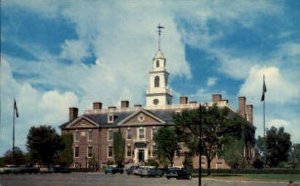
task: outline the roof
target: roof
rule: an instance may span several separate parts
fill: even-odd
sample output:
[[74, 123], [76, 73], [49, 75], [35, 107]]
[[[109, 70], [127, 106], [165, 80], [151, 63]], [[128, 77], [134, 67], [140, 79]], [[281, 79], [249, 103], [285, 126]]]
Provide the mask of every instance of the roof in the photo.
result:
[[[173, 124], [173, 119], [174, 110], [169, 109], [167, 110], [151, 110], [141, 109], [136, 111], [132, 110], [128, 111], [110, 112], [99, 113], [89, 114], [84, 114], [71, 121], [66, 122], [61, 125], [60, 127], [61, 129], [65, 128], [69, 125], [73, 125], [74, 121], [75, 123], [79, 120], [82, 119], [86, 119], [91, 120], [95, 123], [97, 123], [100, 128], [104, 128], [109, 127], [109, 128], [114, 127], [118, 127], [118, 124], [132, 116], [136, 113], [137, 114], [141, 112], [143, 112], [160, 120], [164, 123], [167, 124]], [[114, 116], [114, 120], [113, 123], [108, 123], [108, 116], [112, 114]]]

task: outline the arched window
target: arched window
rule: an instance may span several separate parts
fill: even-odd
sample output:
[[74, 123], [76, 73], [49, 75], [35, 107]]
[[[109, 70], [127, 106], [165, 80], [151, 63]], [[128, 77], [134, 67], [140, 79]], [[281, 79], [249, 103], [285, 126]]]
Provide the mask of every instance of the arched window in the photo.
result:
[[159, 60], [156, 60], [156, 67], [159, 67]]
[[160, 79], [159, 76], [155, 76], [154, 83], [154, 87], [159, 87], [159, 83]]

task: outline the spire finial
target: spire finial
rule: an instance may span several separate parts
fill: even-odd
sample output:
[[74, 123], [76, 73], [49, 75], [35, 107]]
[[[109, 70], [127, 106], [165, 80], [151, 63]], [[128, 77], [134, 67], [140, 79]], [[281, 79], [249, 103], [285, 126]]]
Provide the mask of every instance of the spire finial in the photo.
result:
[[164, 30], [164, 27], [159, 24], [157, 27], [158, 29], [158, 49], [160, 52], [161, 46], [160, 48], [161, 42], [161, 33], [163, 28]]

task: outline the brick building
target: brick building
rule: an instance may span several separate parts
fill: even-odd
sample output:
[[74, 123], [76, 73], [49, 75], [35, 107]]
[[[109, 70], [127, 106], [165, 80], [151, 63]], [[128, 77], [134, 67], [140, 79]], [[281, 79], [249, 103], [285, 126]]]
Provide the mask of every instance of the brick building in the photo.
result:
[[[121, 101], [120, 107], [111, 106], [107, 108], [103, 108], [101, 102], [94, 102], [91, 110], [85, 111], [83, 115], [78, 116], [78, 108], [69, 108], [69, 121], [61, 125], [62, 135], [67, 134], [72, 134], [73, 138], [73, 167], [89, 167], [88, 163], [91, 158], [95, 159], [99, 166], [106, 164], [109, 160], [113, 160], [113, 132], [120, 130], [125, 140], [125, 163], [140, 163], [156, 157], [156, 145], [153, 140], [153, 136], [158, 129], [163, 126], [173, 126], [173, 114], [180, 112], [185, 109], [198, 109], [200, 104], [194, 101], [188, 102], [188, 97], [180, 97], [180, 102], [177, 104], [172, 104], [172, 92], [168, 85], [168, 78], [169, 74], [166, 69], [166, 59], [159, 47], [152, 61], [152, 69], [149, 74], [149, 86], [146, 92], [146, 106], [137, 105], [131, 106], [128, 101]], [[246, 105], [246, 97], [238, 97], [238, 109], [237, 113], [245, 120], [251, 135], [247, 138], [245, 136], [244, 152], [244, 156], [250, 159], [254, 157], [254, 145], [252, 140], [246, 140], [253, 138], [255, 134], [255, 128], [253, 125], [253, 105]], [[206, 107], [215, 104], [219, 107], [227, 107], [233, 112], [237, 112], [229, 107], [228, 100], [224, 100], [220, 94], [216, 94], [212, 96], [212, 103], [205, 103]], [[212, 162], [211, 168], [229, 168], [223, 160], [216, 157]], [[180, 153], [175, 156], [175, 166], [182, 166], [184, 158]], [[193, 161], [194, 167], [198, 167], [198, 158], [194, 156]], [[206, 167], [205, 160], [201, 166]]]

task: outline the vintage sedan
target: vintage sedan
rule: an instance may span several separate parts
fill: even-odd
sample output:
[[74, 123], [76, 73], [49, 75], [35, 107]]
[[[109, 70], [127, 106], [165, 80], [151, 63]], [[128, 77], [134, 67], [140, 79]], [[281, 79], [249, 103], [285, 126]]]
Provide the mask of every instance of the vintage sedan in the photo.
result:
[[105, 174], [111, 173], [112, 174], [118, 173], [123, 174], [124, 173], [124, 169], [120, 167], [114, 166], [108, 166], [105, 170], [105, 172], [104, 170]]

